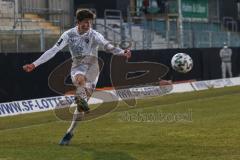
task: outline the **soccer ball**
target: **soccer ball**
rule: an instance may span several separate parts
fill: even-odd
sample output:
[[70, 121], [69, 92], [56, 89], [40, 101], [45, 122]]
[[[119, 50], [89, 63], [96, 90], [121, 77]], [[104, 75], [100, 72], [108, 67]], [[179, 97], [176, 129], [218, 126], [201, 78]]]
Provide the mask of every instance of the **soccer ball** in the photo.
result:
[[192, 59], [188, 54], [182, 53], [178, 53], [174, 55], [171, 60], [171, 65], [174, 70], [181, 73], [185, 73], [189, 72], [192, 68], [193, 67], [193, 63]]

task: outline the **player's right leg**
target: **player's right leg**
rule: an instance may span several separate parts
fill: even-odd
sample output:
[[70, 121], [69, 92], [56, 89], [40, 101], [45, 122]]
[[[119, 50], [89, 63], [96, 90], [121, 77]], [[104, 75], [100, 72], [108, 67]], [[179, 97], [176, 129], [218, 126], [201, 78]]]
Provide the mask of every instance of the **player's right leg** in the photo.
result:
[[232, 70], [232, 64], [231, 63], [227, 63], [227, 70], [230, 78], [233, 77]]
[[73, 77], [74, 78], [73, 81], [77, 89], [76, 88], [75, 101], [76, 105], [77, 103], [77, 108], [79, 112], [83, 112], [88, 113], [90, 109], [89, 109], [87, 101], [88, 101], [89, 97], [87, 93], [87, 90], [85, 86], [86, 86], [86, 80], [85, 76], [81, 74], [78, 74]]
[[59, 145], [68, 145], [70, 142], [73, 136], [74, 129], [75, 129], [78, 123], [78, 121], [82, 121], [84, 118], [84, 113], [89, 111], [89, 108], [87, 102], [87, 95], [83, 86], [85, 86], [85, 76], [79, 73], [78, 74], [72, 75], [73, 84], [77, 87], [75, 97], [75, 102], [77, 105], [77, 106], [73, 115], [73, 118], [70, 126], [65, 134], [61, 140], [60, 139]]
[[77, 71], [74, 72], [73, 70], [72, 75], [72, 80], [74, 84], [77, 88], [76, 93], [76, 100], [77, 108], [80, 110], [78, 111], [83, 111], [86, 113], [88, 113], [90, 109], [89, 109], [88, 105], [88, 101], [92, 95], [93, 91], [94, 91], [98, 80], [99, 74], [99, 66], [97, 62], [97, 59], [93, 57], [88, 58], [90, 59], [86, 59], [89, 61], [93, 61], [93, 63], [86, 65], [79, 66]]
[[[67, 145], [71, 142], [70, 141], [73, 136], [74, 129], [75, 129], [78, 123], [78, 121], [82, 121], [84, 118], [84, 114], [88, 112], [89, 108], [87, 102], [88, 100], [91, 96], [95, 88], [98, 78], [99, 74], [98, 65], [92, 65], [92, 67], [87, 67], [84, 65], [80, 65], [80, 66], [73, 69], [72, 70], [71, 75], [73, 83], [77, 88], [75, 97], [75, 103], [77, 104], [77, 108], [75, 110], [71, 124], [67, 131], [67, 132], [62, 139], [59, 144], [62, 145]], [[96, 73], [96, 74], [93, 73], [97, 72]]]

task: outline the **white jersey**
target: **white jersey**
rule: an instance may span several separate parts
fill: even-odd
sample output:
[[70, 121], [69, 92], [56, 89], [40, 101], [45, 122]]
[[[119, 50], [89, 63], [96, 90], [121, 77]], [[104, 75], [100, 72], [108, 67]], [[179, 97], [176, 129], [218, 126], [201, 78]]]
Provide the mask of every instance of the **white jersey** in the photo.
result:
[[33, 63], [36, 67], [46, 62], [56, 55], [57, 51], [58, 52], [66, 46], [68, 45], [69, 49], [70, 52], [73, 60], [77, 57], [88, 56], [92, 56], [97, 57], [98, 50], [98, 46], [100, 45], [114, 54], [118, 54], [121, 55], [125, 52], [122, 49], [118, 48], [116, 48], [109, 43], [102, 35], [96, 31], [92, 29], [91, 29], [87, 32], [81, 35], [80, 35], [78, 31], [78, 27], [77, 26], [75, 27], [70, 29], [63, 33], [58, 41], [52, 48], [48, 50], [38, 59], [34, 62]]
[[227, 62], [225, 63], [231, 62], [232, 50], [229, 48], [222, 48], [220, 51], [220, 56], [222, 60], [222, 62]]

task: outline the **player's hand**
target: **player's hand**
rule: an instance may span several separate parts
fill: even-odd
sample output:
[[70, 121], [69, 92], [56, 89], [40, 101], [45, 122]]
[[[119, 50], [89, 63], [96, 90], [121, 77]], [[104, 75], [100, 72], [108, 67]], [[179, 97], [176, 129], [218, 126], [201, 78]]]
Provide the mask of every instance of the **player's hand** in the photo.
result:
[[23, 66], [23, 70], [26, 72], [31, 72], [36, 68], [34, 64], [27, 64]]
[[124, 50], [124, 54], [123, 54], [127, 59], [131, 58], [131, 51], [129, 49], [125, 49], [127, 50]]

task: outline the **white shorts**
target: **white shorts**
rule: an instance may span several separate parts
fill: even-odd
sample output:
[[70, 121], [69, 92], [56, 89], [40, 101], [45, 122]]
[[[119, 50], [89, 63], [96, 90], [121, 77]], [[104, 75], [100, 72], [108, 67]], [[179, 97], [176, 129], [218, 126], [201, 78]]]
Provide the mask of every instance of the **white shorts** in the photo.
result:
[[76, 78], [75, 80], [76, 75], [80, 74], [81, 75], [85, 76], [86, 80], [86, 83], [84, 87], [91, 88], [95, 89], [99, 76], [100, 72], [99, 74], [99, 68], [98, 63], [95, 63], [91, 64], [81, 64], [77, 66], [72, 68], [71, 71], [71, 78], [74, 85], [78, 87], [79, 86], [76, 82]]

